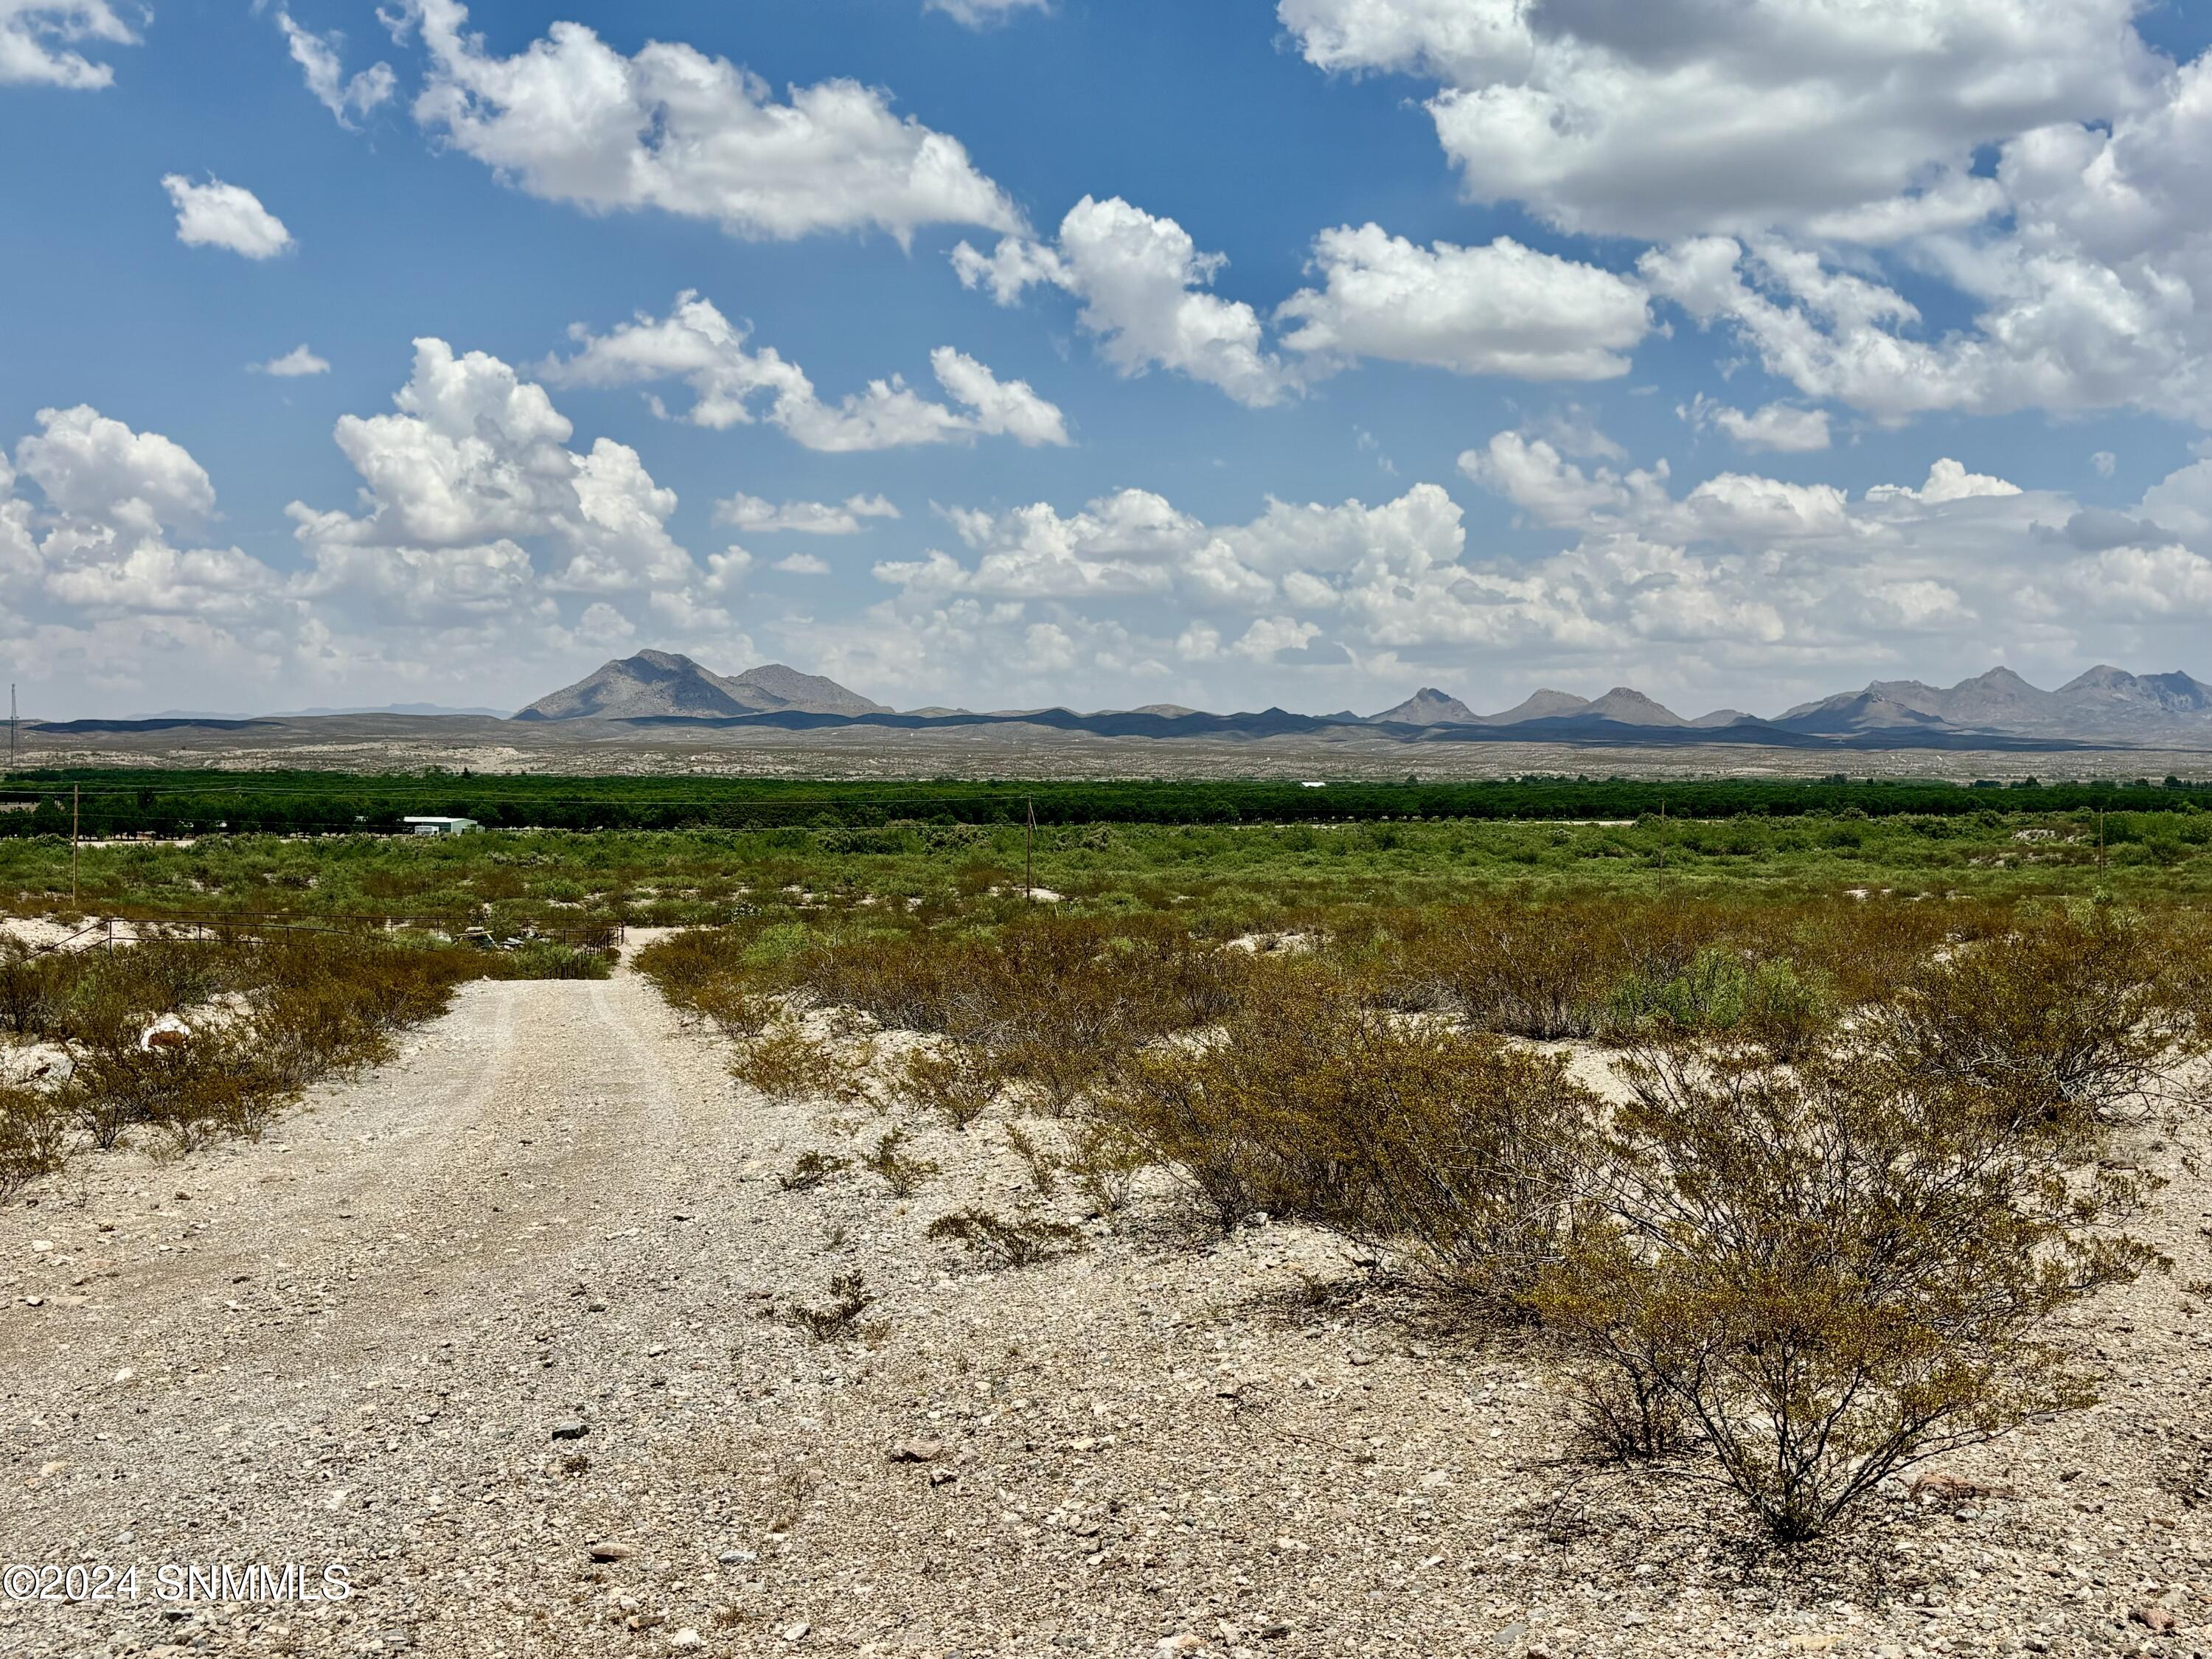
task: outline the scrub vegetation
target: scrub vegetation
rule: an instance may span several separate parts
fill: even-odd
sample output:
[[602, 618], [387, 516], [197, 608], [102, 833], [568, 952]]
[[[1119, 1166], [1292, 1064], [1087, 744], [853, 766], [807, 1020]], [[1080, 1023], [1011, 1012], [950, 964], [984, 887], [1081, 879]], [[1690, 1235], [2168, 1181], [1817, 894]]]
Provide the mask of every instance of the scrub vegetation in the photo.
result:
[[[765, 916], [670, 937], [639, 960], [674, 1005], [725, 1030], [749, 1079], [937, 1117], [968, 1131], [993, 1116], [1051, 1165], [1038, 1194], [1114, 1194], [1087, 1211], [1110, 1220], [1141, 1179], [1203, 1231], [1224, 1235], [1261, 1216], [1323, 1228], [1476, 1327], [1541, 1344], [1587, 1455], [1723, 1481], [1772, 1540], [1795, 1547], [1844, 1527], [1874, 1492], [1913, 1464], [2094, 1399], [2090, 1369], [2060, 1334], [2066, 1310], [2158, 1265], [2125, 1229], [2154, 1193], [2112, 1151], [2117, 1131], [2195, 1104], [2178, 1081], [2208, 1046], [2207, 930], [2193, 912], [2087, 901], [1613, 894], [1308, 912], [1295, 934], [1231, 933], [1230, 920], [1158, 911], [837, 909], [803, 924]], [[933, 1231], [1002, 1267], [1044, 1258], [1042, 1219], [960, 1212]]]
[[[0, 908], [48, 918], [179, 915], [228, 919], [229, 943], [157, 942], [96, 957], [0, 960], [0, 1025], [16, 1045], [49, 1044], [66, 1067], [0, 1091], [0, 1167], [24, 1180], [82, 1147], [255, 1133], [317, 1075], [373, 1061], [471, 975], [600, 973], [604, 958], [560, 942], [665, 927], [637, 961], [673, 1006], [722, 1032], [746, 1084], [878, 1126], [854, 1157], [807, 1152], [781, 1178], [793, 1194], [835, 1186], [932, 1205], [954, 1183], [914, 1145], [1012, 1149], [1020, 1204], [949, 1209], [928, 1233], [992, 1269], [1037, 1268], [1085, 1243], [1074, 1220], [1220, 1237], [1262, 1216], [1321, 1229], [1471, 1328], [1539, 1346], [1586, 1456], [1727, 1485], [1767, 1534], [1792, 1547], [1842, 1528], [1914, 1463], [2091, 1399], [2091, 1370], [2067, 1340], [2069, 1310], [2159, 1264], [2128, 1229], [2156, 1195], [2118, 1140], [2197, 1104], [2189, 1085], [2212, 1033], [2212, 813], [2181, 787], [1978, 790], [1948, 785], [1665, 786], [1572, 781], [1334, 792], [1138, 785], [1058, 789], [1031, 831], [1024, 793], [910, 787], [896, 803], [764, 788], [724, 799], [676, 780], [592, 808], [692, 813], [681, 828], [503, 829], [459, 838], [221, 833], [72, 849], [51, 834], [0, 838]], [[272, 913], [378, 931], [244, 938], [244, 918]], [[825, 1336], [854, 1328], [869, 1303], [854, 1283], [819, 1310]], [[444, 945], [465, 931], [550, 936], [511, 954]], [[489, 815], [464, 780], [409, 808]], [[186, 1010], [189, 1045], [140, 1047], [149, 1022]]]
[[81, 1151], [112, 1151], [128, 1141], [185, 1152], [225, 1136], [258, 1137], [307, 1086], [329, 1074], [368, 1067], [389, 1059], [396, 1034], [445, 1012], [458, 986], [477, 978], [561, 978], [607, 971], [604, 957], [558, 950], [507, 954], [428, 939], [274, 930], [263, 937], [151, 939], [114, 950], [34, 952], [17, 941], [0, 939], [0, 1199]]

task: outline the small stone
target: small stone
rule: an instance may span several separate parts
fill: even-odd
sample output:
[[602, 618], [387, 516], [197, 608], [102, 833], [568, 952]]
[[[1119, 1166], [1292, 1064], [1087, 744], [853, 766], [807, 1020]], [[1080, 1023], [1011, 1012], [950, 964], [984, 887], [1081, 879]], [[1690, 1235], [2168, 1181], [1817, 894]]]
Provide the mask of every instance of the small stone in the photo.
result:
[[1285, 1623], [1276, 1622], [1263, 1625], [1258, 1633], [1261, 1639], [1273, 1641], [1287, 1638], [1291, 1633], [1291, 1626]]
[[45, 1298], [39, 1296], [27, 1296], [22, 1298], [24, 1305], [33, 1308], [41, 1307], [44, 1304]]
[[757, 1553], [750, 1550], [730, 1549], [720, 1553], [717, 1558], [719, 1564], [726, 1565], [755, 1564], [759, 1559]]
[[673, 1651], [696, 1651], [706, 1647], [705, 1640], [696, 1628], [684, 1627], [676, 1632], [669, 1639], [668, 1645]]
[[925, 1439], [916, 1439], [898, 1443], [888, 1453], [888, 1461], [893, 1463], [926, 1464], [939, 1461], [945, 1455], [946, 1449], [941, 1442]]
[[613, 1563], [629, 1559], [635, 1553], [629, 1547], [612, 1540], [602, 1540], [588, 1547], [590, 1559], [601, 1563]]
[[1348, 1361], [1352, 1366], [1362, 1367], [1372, 1365], [1377, 1363], [1379, 1356], [1370, 1352], [1364, 1350], [1353, 1350], [1348, 1356]]
[[782, 1639], [788, 1644], [797, 1644], [804, 1640], [811, 1630], [811, 1624], [802, 1620], [787, 1626], [782, 1632]]
[[118, 1370], [112, 1378], [113, 1384], [119, 1386], [129, 1383], [135, 1379], [137, 1374], [134, 1369], [127, 1367]]
[[604, 1300], [592, 1299], [586, 1303], [586, 1311], [590, 1313], [604, 1313], [608, 1311], [608, 1305]]
[[2155, 1633], [2167, 1633], [2178, 1628], [2179, 1620], [2170, 1609], [2155, 1603], [2136, 1608], [2130, 1615], [2132, 1621], [2141, 1625]]
[[1196, 1635], [1187, 1632], [1160, 1639], [1155, 1650], [1170, 1659], [1173, 1656], [1194, 1652], [1204, 1645]]
[[32, 1241], [30, 1248], [34, 1253], [47, 1253], [52, 1251], [54, 1246], [52, 1241], [41, 1239]]
[[551, 1427], [551, 1438], [556, 1441], [577, 1440], [585, 1437], [589, 1432], [588, 1424], [581, 1419], [569, 1418], [556, 1421]]

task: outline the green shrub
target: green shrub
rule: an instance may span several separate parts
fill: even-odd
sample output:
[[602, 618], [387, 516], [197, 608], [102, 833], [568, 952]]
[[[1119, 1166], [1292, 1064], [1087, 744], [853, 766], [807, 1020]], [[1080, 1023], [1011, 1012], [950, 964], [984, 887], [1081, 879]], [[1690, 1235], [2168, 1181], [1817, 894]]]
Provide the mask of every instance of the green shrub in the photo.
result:
[[2122, 1178], [2082, 1176], [2057, 1139], [2020, 1132], [2019, 1103], [1948, 1079], [1908, 1077], [1877, 1058], [1844, 1057], [1793, 1069], [1682, 1045], [1649, 1051], [1625, 1066], [1638, 1101], [1615, 1115], [1600, 1197], [1585, 1200], [1574, 1242], [1537, 1286], [1534, 1306], [1609, 1395], [1620, 1443], [1635, 1443], [1640, 1410], [1656, 1436], [1670, 1406], [1696, 1423], [1735, 1491], [1773, 1538], [1797, 1543], [1832, 1528], [1886, 1477], [1921, 1460], [2004, 1433], [2039, 1413], [2083, 1406], [2092, 1391], [2047, 1334], [2055, 1315], [2097, 1288], [2130, 1279], [2153, 1259], [2142, 1246], [2101, 1230], [2107, 1212], [2140, 1195]]
[[44, 1090], [0, 1085], [0, 1202], [10, 1198], [27, 1183], [60, 1167], [64, 1154], [67, 1120], [55, 1097]]

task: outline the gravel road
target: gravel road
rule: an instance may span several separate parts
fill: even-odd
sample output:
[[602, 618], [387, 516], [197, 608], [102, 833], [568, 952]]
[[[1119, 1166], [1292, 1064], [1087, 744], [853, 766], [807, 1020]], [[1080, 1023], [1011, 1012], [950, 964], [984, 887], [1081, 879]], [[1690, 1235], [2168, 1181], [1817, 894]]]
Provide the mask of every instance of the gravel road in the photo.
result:
[[[2188, 1285], [2212, 1278], [2212, 1195], [2176, 1143], [2145, 1153], [2178, 1179], [2147, 1229], [2179, 1267], [2100, 1304], [2093, 1338], [2114, 1375], [2106, 1405], [1946, 1465], [1990, 1490], [1884, 1501], [1867, 1542], [1788, 1567], [1745, 1549], [1722, 1499], [1692, 1480], [1628, 1481], [1572, 1464], [1529, 1356], [1425, 1324], [1322, 1237], [1263, 1225], [1208, 1249], [1176, 1243], [1155, 1224], [1090, 1227], [1087, 1249], [1043, 1267], [990, 1274], [922, 1233], [934, 1215], [976, 1202], [1012, 1209], [1026, 1177], [988, 1124], [965, 1134], [916, 1124], [915, 1149], [944, 1167], [907, 1201], [858, 1169], [800, 1192], [778, 1180], [806, 1149], [857, 1156], [888, 1126], [866, 1112], [768, 1103], [731, 1081], [723, 1051], [625, 969], [606, 983], [478, 983], [378, 1073], [322, 1086], [266, 1140], [173, 1160], [94, 1155], [0, 1214], [0, 1562], [137, 1568], [137, 1600], [42, 1601], [0, 1593], [0, 1654], [751, 1655], [1538, 1655], [2199, 1653], [2212, 1646], [2212, 1540], [2198, 1493], [2212, 1477], [2212, 1321]], [[785, 1316], [855, 1272], [876, 1297], [860, 1340], [818, 1342]], [[297, 1565], [319, 1593], [337, 1563], [352, 1594], [319, 1601], [204, 1576], [220, 1565]], [[167, 1601], [162, 1567], [200, 1569]]]

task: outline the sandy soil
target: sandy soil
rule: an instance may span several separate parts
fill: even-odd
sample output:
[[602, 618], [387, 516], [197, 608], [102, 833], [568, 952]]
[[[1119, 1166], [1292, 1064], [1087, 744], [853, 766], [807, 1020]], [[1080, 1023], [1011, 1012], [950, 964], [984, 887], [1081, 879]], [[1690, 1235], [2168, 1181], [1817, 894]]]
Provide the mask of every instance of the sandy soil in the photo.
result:
[[[763, 1102], [730, 1080], [717, 1042], [680, 1025], [627, 971], [608, 983], [477, 984], [380, 1074], [325, 1087], [270, 1140], [174, 1161], [92, 1155], [0, 1216], [0, 1562], [137, 1565], [139, 1599], [82, 1605], [0, 1597], [0, 1654], [626, 1654], [1645, 1656], [2202, 1653], [2212, 1648], [2211, 1433], [2212, 1319], [2187, 1285], [2211, 1278], [2212, 1193], [2168, 1144], [2142, 1154], [2179, 1178], [2145, 1225], [2178, 1268], [2100, 1304], [2088, 1336], [2112, 1376], [2106, 1404], [1947, 1465], [1995, 1493], [1883, 1498], [1866, 1540], [1790, 1566], [1753, 1551], [1697, 1468], [1626, 1480], [1572, 1462], [1532, 1355], [1431, 1323], [1319, 1236], [1262, 1225], [1211, 1248], [1179, 1239], [1151, 1212], [1055, 1263], [993, 1274], [922, 1234], [937, 1213], [979, 1201], [1011, 1210], [1024, 1177], [992, 1128], [917, 1130], [915, 1149], [945, 1167], [911, 1201], [857, 1170], [807, 1192], [778, 1182], [801, 1150], [864, 1151], [884, 1121]], [[160, 1566], [247, 1562], [349, 1569], [349, 1601], [161, 1600]], [[877, 1295], [867, 1340], [819, 1343], [775, 1316], [856, 1270]]]

